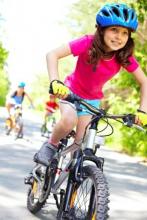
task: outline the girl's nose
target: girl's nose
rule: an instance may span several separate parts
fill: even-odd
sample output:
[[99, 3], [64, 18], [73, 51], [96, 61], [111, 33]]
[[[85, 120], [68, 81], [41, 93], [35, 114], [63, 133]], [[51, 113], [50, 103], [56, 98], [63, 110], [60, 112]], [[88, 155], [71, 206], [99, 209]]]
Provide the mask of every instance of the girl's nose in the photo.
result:
[[121, 40], [122, 36], [122, 35], [119, 31], [116, 35], [116, 38], [120, 40]]

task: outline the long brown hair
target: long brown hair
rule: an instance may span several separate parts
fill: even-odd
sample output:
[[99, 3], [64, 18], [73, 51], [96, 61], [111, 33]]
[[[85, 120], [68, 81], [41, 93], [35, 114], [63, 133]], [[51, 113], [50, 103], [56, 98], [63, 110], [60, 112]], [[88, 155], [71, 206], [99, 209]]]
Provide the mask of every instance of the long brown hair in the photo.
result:
[[107, 27], [105, 28], [104, 28], [100, 26], [96, 25], [97, 30], [96, 30], [92, 44], [89, 50], [89, 58], [88, 63], [93, 65], [96, 66], [98, 62], [101, 58], [110, 57], [111, 57], [115, 54], [116, 59], [118, 63], [125, 67], [130, 64], [129, 60], [127, 59], [133, 54], [134, 48], [134, 42], [132, 38], [131, 37], [131, 32], [129, 29], [129, 37], [127, 42], [125, 46], [119, 50], [115, 52], [116, 51], [106, 53], [105, 50], [104, 36], [104, 32]]

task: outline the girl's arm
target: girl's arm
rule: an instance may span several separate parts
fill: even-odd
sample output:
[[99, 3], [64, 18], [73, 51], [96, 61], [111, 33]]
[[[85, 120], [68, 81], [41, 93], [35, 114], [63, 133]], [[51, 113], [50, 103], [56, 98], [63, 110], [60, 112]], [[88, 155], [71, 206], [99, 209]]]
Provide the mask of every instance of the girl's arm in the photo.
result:
[[140, 105], [139, 109], [145, 112], [147, 112], [147, 78], [144, 73], [142, 69], [139, 67], [133, 72], [133, 74], [135, 77], [137, 81], [140, 85], [141, 89], [140, 92], [141, 90], [141, 96]]
[[58, 65], [58, 61], [59, 59], [67, 56], [71, 54], [71, 51], [69, 45], [67, 44], [53, 50], [47, 54], [46, 58], [47, 62], [47, 66], [50, 82], [54, 80], [59, 80]]
[[25, 92], [25, 95], [28, 99], [31, 105], [33, 106], [33, 102], [30, 96]]

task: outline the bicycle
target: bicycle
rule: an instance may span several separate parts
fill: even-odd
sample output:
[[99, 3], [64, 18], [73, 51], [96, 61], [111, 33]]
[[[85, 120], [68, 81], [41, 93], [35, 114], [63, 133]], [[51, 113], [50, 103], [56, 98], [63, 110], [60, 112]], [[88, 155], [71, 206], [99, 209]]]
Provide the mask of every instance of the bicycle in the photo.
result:
[[[76, 104], [76, 107], [79, 108], [79, 104], [86, 106], [93, 116], [90, 122], [86, 127], [84, 136], [81, 143], [75, 143], [71, 145], [68, 144], [69, 140], [72, 136], [70, 133], [65, 139], [60, 140], [58, 151], [49, 166], [45, 166], [37, 161], [35, 166], [29, 179], [25, 179], [25, 184], [30, 184], [29, 190], [27, 196], [27, 207], [30, 212], [34, 214], [41, 210], [51, 193], [53, 194], [58, 209], [57, 220], [61, 220], [65, 219], [72, 220], [106, 220], [110, 216], [108, 215], [109, 191], [108, 183], [103, 172], [104, 162], [104, 158], [96, 156], [96, 150], [100, 147], [100, 143], [95, 143], [95, 138], [97, 134], [106, 129], [109, 125], [112, 129], [110, 133], [103, 136], [111, 135], [114, 130], [108, 119], [113, 119], [129, 127], [135, 127], [143, 131], [142, 127], [134, 124], [134, 115], [130, 114], [116, 115], [107, 114], [105, 110], [95, 108], [81, 99], [77, 98], [75, 95], [71, 95], [66, 99], [69, 101]], [[73, 153], [73, 157], [68, 162], [63, 169], [63, 161], [68, 152]], [[106, 123], [106, 127], [100, 130], [99, 129], [99, 123], [101, 119]], [[63, 181], [68, 180], [65, 189], [63, 189]]]
[[47, 117], [44, 124], [41, 126], [41, 136], [47, 137], [48, 138], [50, 133], [51, 133], [52, 128], [55, 126], [56, 122], [56, 118], [53, 116], [47, 116]]
[[15, 138], [15, 139], [19, 138], [23, 138], [23, 127], [22, 112], [22, 106], [18, 104], [14, 106], [13, 112], [10, 117], [6, 119], [5, 125], [6, 135], [9, 135], [12, 130], [14, 130]]

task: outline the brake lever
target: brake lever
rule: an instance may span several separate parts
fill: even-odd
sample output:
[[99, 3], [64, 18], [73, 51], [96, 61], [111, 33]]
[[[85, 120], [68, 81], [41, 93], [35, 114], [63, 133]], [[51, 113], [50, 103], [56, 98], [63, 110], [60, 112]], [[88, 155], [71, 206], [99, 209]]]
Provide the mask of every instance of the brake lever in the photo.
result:
[[137, 128], [139, 130], [144, 131], [142, 132], [147, 133], [147, 131], [142, 127], [136, 124], [131, 125], [135, 128]]
[[135, 123], [135, 115], [131, 114], [127, 114], [129, 115], [125, 115], [122, 119], [123, 119], [124, 125], [126, 125], [128, 127], [132, 127]]
[[141, 126], [136, 124], [135, 121], [135, 115], [131, 114], [126, 115], [123, 119], [124, 125], [126, 125], [128, 127], [133, 127], [146, 133], [147, 133], [147, 131]]

